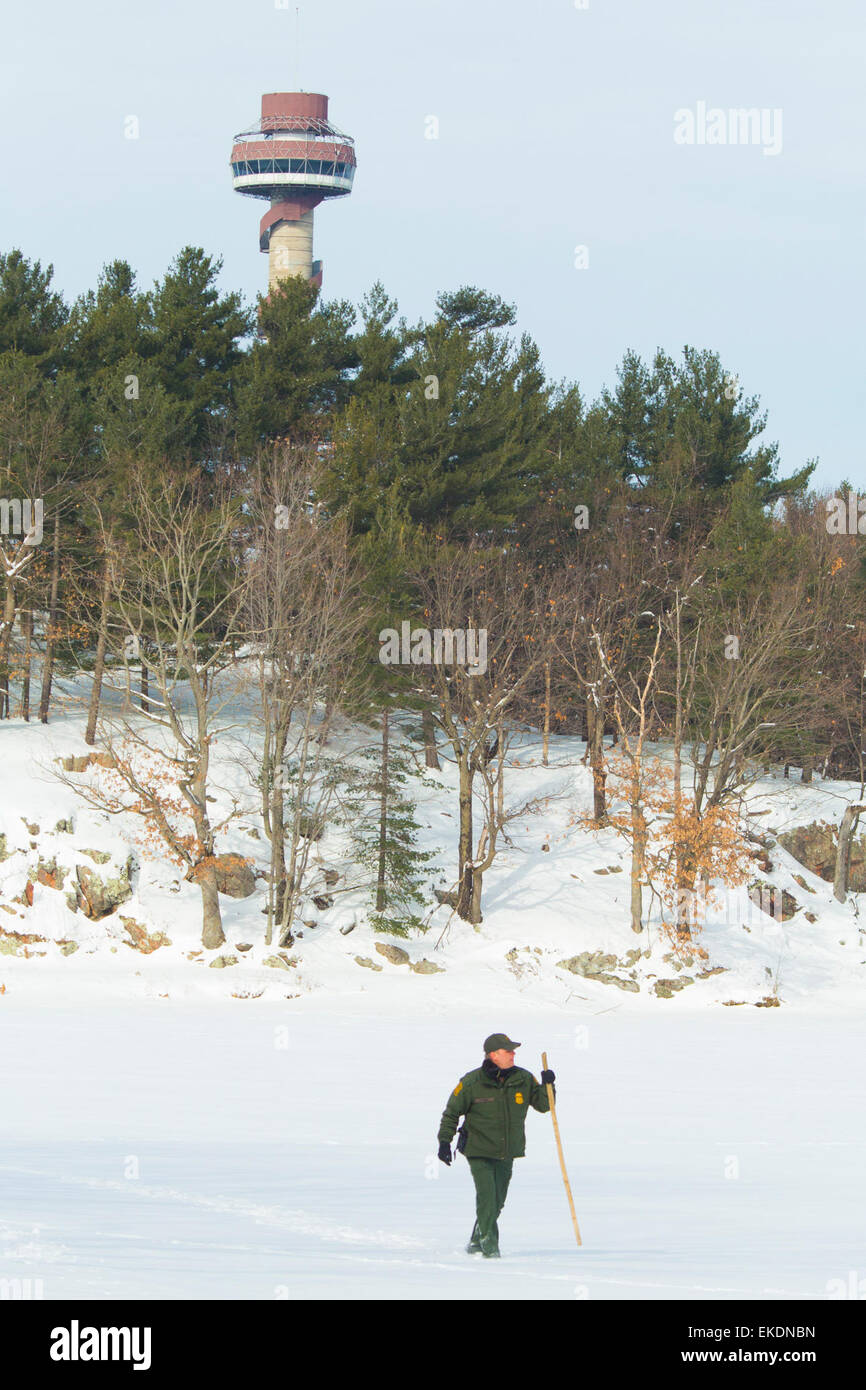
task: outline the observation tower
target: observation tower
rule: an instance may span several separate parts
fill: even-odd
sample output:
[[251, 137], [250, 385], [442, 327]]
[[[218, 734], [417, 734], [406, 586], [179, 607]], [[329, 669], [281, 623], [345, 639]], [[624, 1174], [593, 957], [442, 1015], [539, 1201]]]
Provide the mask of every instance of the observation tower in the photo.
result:
[[269, 291], [286, 276], [299, 275], [321, 286], [322, 262], [313, 260], [313, 210], [325, 200], [350, 194], [356, 166], [354, 141], [328, 121], [328, 96], [314, 93], [280, 92], [261, 96], [261, 120], [234, 138], [231, 159], [234, 190], [270, 202], [270, 207], [260, 221], [260, 250], [269, 254]]

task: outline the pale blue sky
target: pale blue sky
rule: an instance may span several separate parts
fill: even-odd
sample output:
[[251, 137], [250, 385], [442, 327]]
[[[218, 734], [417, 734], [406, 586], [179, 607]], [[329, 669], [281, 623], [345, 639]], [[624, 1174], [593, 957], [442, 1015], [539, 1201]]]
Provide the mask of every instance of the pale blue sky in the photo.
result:
[[[409, 319], [431, 313], [436, 290], [473, 282], [516, 303], [520, 326], [534, 334], [550, 374], [576, 379], [589, 397], [614, 378], [615, 366], [628, 346], [648, 356], [658, 343], [677, 355], [684, 343], [716, 349], [747, 391], [760, 393], [787, 472], [820, 454], [819, 482], [829, 486], [844, 476], [866, 488], [860, 420], [864, 373], [864, 193], [866, 10], [860, 0], [589, 0], [588, 10], [563, 0], [308, 0], [302, 4], [298, 55], [294, 0], [283, 10], [270, 0], [43, 1], [4, 10], [0, 51], [0, 245], [55, 264], [55, 283], [70, 297], [93, 284], [104, 261], [126, 257], [147, 286], [187, 242], [224, 256], [223, 283], [253, 296], [266, 285], [266, 258], [257, 251], [257, 224], [264, 205], [232, 193], [228, 163], [232, 135], [257, 118], [260, 92], [296, 88], [329, 93], [333, 121], [356, 138], [359, 167], [352, 196], [316, 211], [316, 254], [325, 260], [325, 296], [356, 300], [379, 277]], [[676, 145], [675, 111], [706, 107], [782, 109], [782, 150], [767, 157], [759, 145]], [[140, 139], [123, 138], [128, 115], [140, 119]], [[439, 139], [425, 140], [425, 118], [438, 117]], [[577, 245], [588, 247], [589, 268], [574, 268]]]

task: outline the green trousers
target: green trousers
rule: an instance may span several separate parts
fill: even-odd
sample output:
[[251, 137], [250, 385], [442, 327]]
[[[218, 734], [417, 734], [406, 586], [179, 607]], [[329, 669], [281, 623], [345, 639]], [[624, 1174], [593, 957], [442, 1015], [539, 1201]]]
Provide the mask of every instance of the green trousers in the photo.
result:
[[478, 1157], [468, 1159], [476, 1190], [476, 1220], [468, 1247], [478, 1249], [487, 1254], [497, 1254], [499, 1233], [497, 1219], [504, 1206], [513, 1168], [513, 1159], [503, 1160]]

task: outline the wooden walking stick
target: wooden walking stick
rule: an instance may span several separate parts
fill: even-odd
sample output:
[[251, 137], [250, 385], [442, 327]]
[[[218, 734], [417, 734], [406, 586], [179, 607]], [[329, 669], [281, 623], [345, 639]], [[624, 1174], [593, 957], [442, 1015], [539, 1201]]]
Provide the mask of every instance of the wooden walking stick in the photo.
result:
[[[582, 1246], [582, 1242], [563, 1154], [560, 1133], [556, 1115], [553, 1089], [551, 1083], [545, 1083], [550, 1106], [560, 1165], [573, 1223], [578, 1246]], [[547, 1054], [543, 1051], [542, 1056], [543, 1070], [548, 1070]]]

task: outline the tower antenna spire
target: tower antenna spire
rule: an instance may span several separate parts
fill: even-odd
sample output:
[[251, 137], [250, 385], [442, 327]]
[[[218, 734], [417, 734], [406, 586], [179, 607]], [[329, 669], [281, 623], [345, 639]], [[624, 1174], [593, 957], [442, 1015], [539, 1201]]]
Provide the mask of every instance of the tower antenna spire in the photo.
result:
[[300, 84], [301, 74], [300, 49], [300, 7], [296, 5], [296, 85], [299, 92], [303, 90]]

